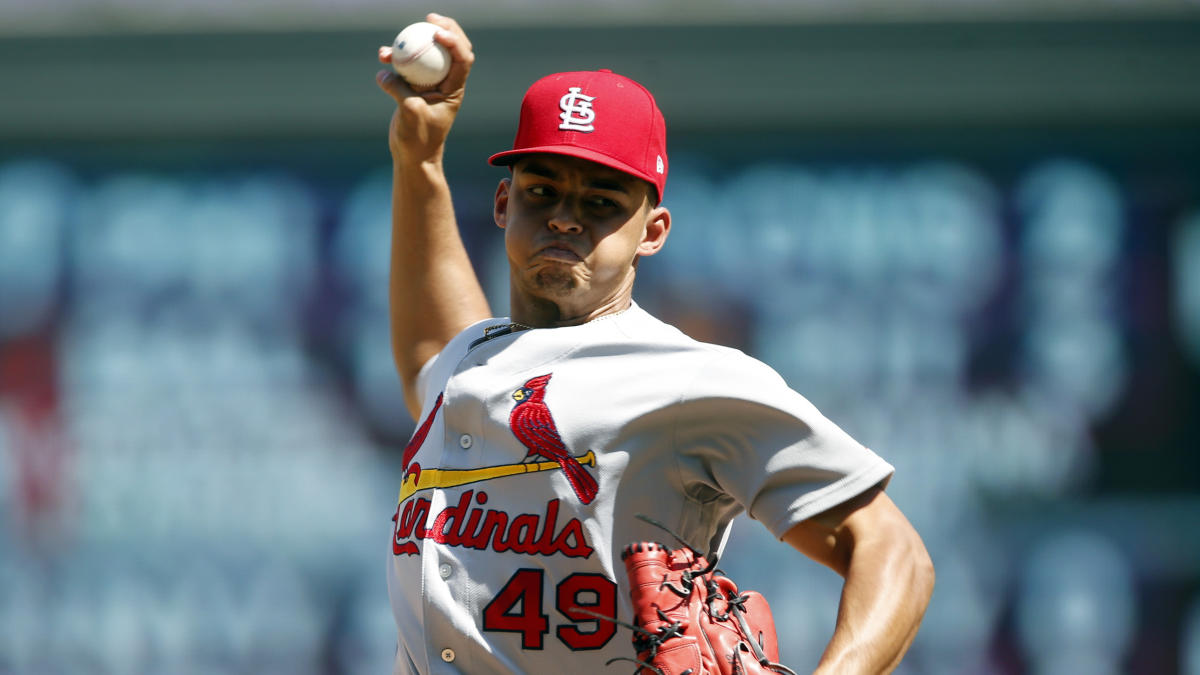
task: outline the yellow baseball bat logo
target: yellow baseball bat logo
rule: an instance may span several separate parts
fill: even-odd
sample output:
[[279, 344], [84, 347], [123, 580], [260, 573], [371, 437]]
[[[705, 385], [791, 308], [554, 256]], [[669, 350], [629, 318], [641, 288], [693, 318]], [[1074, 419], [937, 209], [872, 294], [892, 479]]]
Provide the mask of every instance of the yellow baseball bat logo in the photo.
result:
[[[405, 477], [400, 490], [398, 503], [401, 503], [413, 494], [422, 490], [452, 487], [514, 475], [552, 470], [560, 468], [558, 461], [544, 461], [533, 463], [518, 463], [472, 469], [439, 469], [433, 468], [414, 471]], [[572, 458], [580, 464], [594, 467], [596, 463], [594, 451], [588, 451], [585, 455]]]

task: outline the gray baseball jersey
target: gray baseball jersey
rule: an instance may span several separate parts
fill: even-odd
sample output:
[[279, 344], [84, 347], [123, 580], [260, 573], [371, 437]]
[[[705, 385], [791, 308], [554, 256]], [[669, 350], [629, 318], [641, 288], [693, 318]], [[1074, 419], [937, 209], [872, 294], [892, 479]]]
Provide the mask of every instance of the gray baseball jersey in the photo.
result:
[[702, 552], [719, 548], [731, 520], [744, 509], [780, 537], [793, 525], [890, 478], [894, 468], [838, 428], [764, 364], [736, 350], [695, 341], [634, 305], [624, 312], [572, 327], [511, 331], [506, 320], [487, 320], [462, 331], [422, 370], [418, 385], [423, 414], [404, 455], [402, 487], [393, 521], [388, 587], [399, 635], [394, 673], [603, 673], [607, 659], [632, 655], [629, 631], [595, 618], [594, 613], [630, 620], [631, 610], [619, 551], [629, 542], [670, 538], [634, 516], [642, 513], [661, 521]]

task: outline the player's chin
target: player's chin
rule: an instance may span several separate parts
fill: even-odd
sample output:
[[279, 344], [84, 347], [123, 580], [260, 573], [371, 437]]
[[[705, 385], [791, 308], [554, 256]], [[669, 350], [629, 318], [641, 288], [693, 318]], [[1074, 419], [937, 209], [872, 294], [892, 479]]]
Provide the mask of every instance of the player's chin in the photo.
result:
[[531, 270], [530, 279], [531, 285], [541, 293], [548, 296], [559, 297], [573, 294], [577, 289], [581, 288], [586, 280], [586, 276], [580, 273], [570, 265], [554, 264], [540, 265]]

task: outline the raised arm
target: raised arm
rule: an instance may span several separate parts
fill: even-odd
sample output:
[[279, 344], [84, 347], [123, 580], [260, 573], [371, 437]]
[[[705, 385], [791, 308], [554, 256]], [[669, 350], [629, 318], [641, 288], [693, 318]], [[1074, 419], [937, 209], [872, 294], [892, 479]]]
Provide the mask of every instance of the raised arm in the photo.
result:
[[783, 539], [810, 557], [832, 568], [845, 578], [835, 631], [815, 673], [860, 674], [888, 673], [898, 665], [914, 638], [932, 593], [934, 582], [933, 564], [917, 532], [881, 488], [875, 488], [851, 500], [793, 526]]
[[[377, 84], [397, 101], [389, 130], [389, 146], [393, 162], [392, 228], [390, 286], [390, 318], [393, 353], [411, 416], [419, 416], [415, 393], [416, 378], [422, 365], [439, 352], [452, 337], [468, 325], [490, 316], [490, 310], [460, 237], [443, 164], [444, 144], [464, 97], [465, 84], [474, 59], [471, 44], [455, 20], [431, 13], [426, 20], [442, 28], [435, 39], [448, 49], [454, 62], [446, 79], [433, 90], [416, 92], [388, 67], [377, 74]], [[379, 48], [379, 61], [390, 64], [391, 47]]]

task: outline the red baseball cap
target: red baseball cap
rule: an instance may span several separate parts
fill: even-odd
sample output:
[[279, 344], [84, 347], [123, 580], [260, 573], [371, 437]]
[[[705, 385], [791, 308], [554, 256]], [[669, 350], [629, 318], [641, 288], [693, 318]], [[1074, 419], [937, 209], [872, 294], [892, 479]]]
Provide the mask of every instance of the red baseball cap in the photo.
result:
[[661, 203], [667, 175], [666, 130], [663, 116], [650, 92], [637, 82], [606, 69], [596, 71], [565, 72], [549, 75], [538, 80], [528, 89], [523, 100], [517, 132], [512, 149], [492, 155], [488, 161], [495, 166], [511, 165], [524, 155], [534, 153], [559, 154], [593, 161], [650, 182], [657, 190], [657, 203]]

